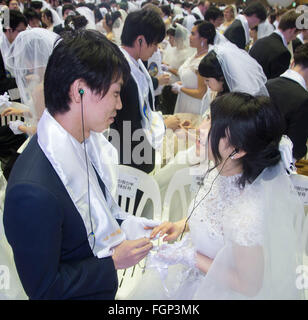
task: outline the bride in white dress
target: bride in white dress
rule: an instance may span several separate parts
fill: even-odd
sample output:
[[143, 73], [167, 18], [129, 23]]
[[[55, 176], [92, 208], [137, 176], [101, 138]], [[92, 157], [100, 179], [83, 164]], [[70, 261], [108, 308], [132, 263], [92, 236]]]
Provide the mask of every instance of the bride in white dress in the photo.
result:
[[267, 97], [256, 97], [241, 93], [230, 93], [215, 99], [211, 106], [211, 127], [207, 138], [200, 135], [200, 143], [196, 144], [199, 149], [208, 142], [208, 158], [215, 163], [214, 169], [205, 171], [203, 184], [191, 204], [189, 210], [188, 218], [175, 223], [166, 222], [153, 229], [152, 237], [165, 235], [163, 241], [172, 241], [180, 237], [184, 230], [188, 232], [181, 241], [170, 244], [163, 244], [148, 256], [146, 272], [142, 280], [129, 298], [134, 299], [302, 299], [305, 293], [296, 287], [296, 267], [303, 264], [302, 260], [305, 243], [301, 239], [304, 214], [303, 206], [282, 164], [279, 145], [282, 136], [280, 116]]
[[203, 21], [192, 28], [190, 39], [190, 46], [197, 49], [197, 53], [188, 58], [180, 67], [178, 70], [178, 75], [181, 81], [174, 83], [172, 86], [174, 93], [178, 93], [177, 101], [175, 107], [174, 113], [189, 113], [200, 114], [201, 110], [201, 101], [207, 89], [203, 79], [198, 73], [198, 67], [202, 59], [207, 53], [211, 44], [214, 44], [214, 40], [216, 35], [215, 27], [211, 23]]

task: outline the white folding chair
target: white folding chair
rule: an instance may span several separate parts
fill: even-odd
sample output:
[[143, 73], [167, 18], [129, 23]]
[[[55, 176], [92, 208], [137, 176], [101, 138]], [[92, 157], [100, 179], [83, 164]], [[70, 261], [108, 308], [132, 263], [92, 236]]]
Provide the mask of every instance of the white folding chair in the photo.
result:
[[[156, 220], [161, 221], [161, 200], [159, 187], [155, 179], [150, 175], [142, 171], [135, 168], [123, 165], [119, 165], [119, 179], [128, 178], [128, 180], [133, 180], [135, 177], [138, 182], [137, 185], [137, 189], [141, 191], [143, 194], [135, 212], [135, 216], [144, 216], [149, 217], [149, 213], [145, 211], [149, 208], [146, 206], [148, 201], [152, 202], [153, 206], [153, 219]], [[134, 214], [134, 209], [136, 201], [136, 195], [132, 196], [127, 196], [123, 195], [119, 195], [119, 205], [124, 211], [129, 213]]]
[[[186, 167], [179, 170], [174, 174], [169, 183], [166, 191], [163, 206], [162, 221], [177, 221], [183, 218], [187, 215], [188, 207], [193, 195], [190, 190], [190, 187], [193, 182], [193, 177], [191, 174], [190, 167]], [[172, 204], [176, 204], [176, 208], [172, 207]], [[179, 196], [174, 200], [176, 195]], [[169, 210], [172, 208], [173, 210]]]
[[[151, 176], [135, 168], [123, 165], [119, 165], [119, 184], [123, 183], [129, 186], [131, 181], [137, 181], [136, 186], [143, 194], [137, 207], [135, 214], [135, 216], [153, 217], [154, 220], [161, 221], [161, 200], [159, 187], [155, 179]], [[139, 281], [141, 278], [143, 269], [142, 266], [145, 265], [145, 259], [135, 266], [122, 270], [118, 270], [119, 287], [116, 298], [120, 300], [125, 299]], [[122, 191], [120, 196], [118, 194], [119, 205], [124, 211], [133, 214], [136, 200], [136, 194], [125, 196]], [[150, 209], [149, 202], [152, 202], [153, 212], [152, 216], [149, 213]]]

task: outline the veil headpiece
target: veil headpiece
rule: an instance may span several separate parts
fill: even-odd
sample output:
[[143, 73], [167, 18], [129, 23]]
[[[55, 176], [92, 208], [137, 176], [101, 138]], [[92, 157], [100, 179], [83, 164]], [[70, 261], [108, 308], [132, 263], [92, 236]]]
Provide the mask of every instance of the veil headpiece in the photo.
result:
[[212, 48], [215, 52], [228, 86], [231, 92], [241, 92], [250, 94], [256, 96], [260, 95], [269, 96], [268, 92], [265, 86], [267, 79], [262, 68], [255, 59], [250, 56], [246, 51], [238, 48], [237, 46], [230, 42], [225, 42], [213, 46]]
[[[35, 125], [42, 112], [44, 105], [43, 85], [44, 75], [48, 60], [53, 50], [55, 43], [59, 36], [56, 34], [46, 29], [40, 28], [32, 28], [21, 33], [17, 36], [12, 45], [8, 54], [7, 61], [8, 66], [13, 73], [19, 90], [22, 102], [23, 103], [30, 108], [33, 123]], [[38, 106], [35, 96], [40, 102]], [[36, 90], [41, 87], [41, 90]]]
[[175, 36], [174, 36], [177, 50], [178, 49], [184, 49], [189, 47], [189, 41], [190, 31], [179, 23], [175, 23], [175, 28], [174, 26], [170, 27], [175, 30]]

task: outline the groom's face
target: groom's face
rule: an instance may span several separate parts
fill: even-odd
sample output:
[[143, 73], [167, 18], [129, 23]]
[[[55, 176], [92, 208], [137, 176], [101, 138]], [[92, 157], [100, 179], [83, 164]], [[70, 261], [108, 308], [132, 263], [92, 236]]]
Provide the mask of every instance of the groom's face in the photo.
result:
[[108, 128], [112, 122], [113, 123], [118, 111], [122, 108], [122, 104], [120, 94], [121, 87], [123, 83], [122, 78], [120, 79], [112, 83], [107, 93], [106, 93], [102, 99], [101, 95], [93, 92], [88, 88], [83, 98], [84, 99], [83, 103], [85, 107], [84, 109], [85, 119], [85, 127], [86, 131], [102, 132]]

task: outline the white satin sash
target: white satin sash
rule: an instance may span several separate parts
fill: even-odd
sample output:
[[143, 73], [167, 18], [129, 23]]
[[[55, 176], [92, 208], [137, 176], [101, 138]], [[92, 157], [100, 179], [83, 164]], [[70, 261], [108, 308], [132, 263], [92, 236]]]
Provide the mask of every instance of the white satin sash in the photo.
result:
[[[119, 210], [113, 199], [116, 191], [117, 171], [118, 158], [116, 149], [106, 140], [102, 133], [91, 132], [89, 137], [86, 141], [87, 154], [89, 167], [90, 201], [90, 209], [88, 206], [88, 187], [86, 161], [83, 145], [81, 144], [71, 135], [45, 110], [37, 126], [38, 144], [53, 167], [64, 185], [83, 220], [88, 236], [89, 243], [94, 255], [100, 258], [106, 257], [111, 255], [111, 249], [125, 240], [125, 236], [115, 218]], [[106, 199], [101, 189], [94, 168], [99, 176], [105, 184]], [[91, 221], [92, 221], [94, 235], [92, 234]], [[91, 209], [91, 218], [88, 210]], [[93, 246], [95, 240], [95, 246]]]
[[248, 22], [245, 16], [240, 14], [238, 15], [237, 15], [236, 19], [240, 21], [244, 29], [245, 33], [245, 37], [246, 41], [245, 45], [247, 45], [248, 44], [250, 39], [249, 28]]

